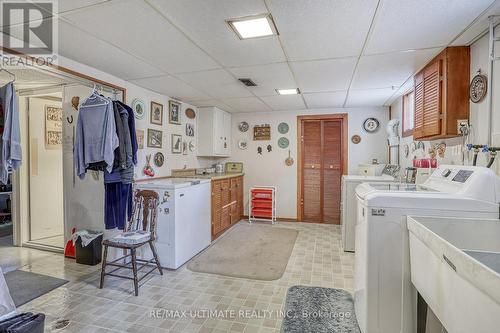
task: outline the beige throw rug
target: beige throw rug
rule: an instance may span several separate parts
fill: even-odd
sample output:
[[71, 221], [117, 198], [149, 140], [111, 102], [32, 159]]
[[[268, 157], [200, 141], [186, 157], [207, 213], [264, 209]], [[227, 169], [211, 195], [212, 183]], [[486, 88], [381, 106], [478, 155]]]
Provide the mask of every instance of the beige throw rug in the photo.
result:
[[210, 246], [203, 252], [189, 262], [187, 268], [192, 271], [244, 278], [270, 281], [280, 279], [284, 273], [298, 234], [297, 230], [261, 224], [249, 224], [244, 222], [238, 224]]

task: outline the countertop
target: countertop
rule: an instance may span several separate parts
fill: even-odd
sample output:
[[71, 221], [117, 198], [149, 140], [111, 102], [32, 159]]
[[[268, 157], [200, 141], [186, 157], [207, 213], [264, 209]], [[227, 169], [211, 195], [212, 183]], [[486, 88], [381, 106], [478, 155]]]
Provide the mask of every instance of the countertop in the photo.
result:
[[243, 174], [245, 173], [212, 173], [208, 174], [202, 174], [204, 175], [197, 174], [193, 174], [180, 175], [178, 174], [174, 176], [177, 178], [190, 178], [205, 179], [218, 180], [236, 177], [245, 175]]

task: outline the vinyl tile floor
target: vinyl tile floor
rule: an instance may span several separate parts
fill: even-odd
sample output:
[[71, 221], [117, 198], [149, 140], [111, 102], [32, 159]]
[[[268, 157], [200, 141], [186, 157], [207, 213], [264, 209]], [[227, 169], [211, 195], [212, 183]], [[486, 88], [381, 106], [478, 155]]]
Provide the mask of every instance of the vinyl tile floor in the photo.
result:
[[[105, 288], [99, 290], [100, 266], [88, 266], [76, 264], [73, 260], [65, 258], [60, 254], [25, 248], [0, 245], [0, 266], [5, 271], [20, 269], [67, 279], [69, 283], [22, 306], [19, 310], [46, 313], [46, 332], [237, 332], [279, 332], [283, 316], [282, 310], [288, 288], [295, 285], [304, 285], [340, 288], [352, 292], [354, 255], [341, 251], [341, 235], [339, 226], [302, 223], [276, 223], [276, 227], [293, 228], [299, 231], [298, 236], [284, 275], [276, 281], [262, 281], [191, 272], [184, 266], [175, 271], [165, 270], [163, 277], [156, 273], [143, 280], [137, 298], [133, 294], [133, 282], [128, 280], [106, 277]], [[70, 323], [64, 328], [56, 327], [65, 320]]]

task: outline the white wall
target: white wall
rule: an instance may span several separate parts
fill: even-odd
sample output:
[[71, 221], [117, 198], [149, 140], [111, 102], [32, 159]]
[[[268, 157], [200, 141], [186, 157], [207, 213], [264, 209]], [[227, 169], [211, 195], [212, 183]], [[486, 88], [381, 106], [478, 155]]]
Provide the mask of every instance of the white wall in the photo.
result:
[[[248, 191], [251, 186], [266, 185], [272, 185], [277, 186], [277, 216], [283, 218], [296, 218], [297, 195], [297, 115], [310, 115], [344, 113], [348, 113], [348, 162], [349, 174], [355, 174], [357, 170], [357, 165], [361, 163], [370, 163], [375, 157], [381, 163], [387, 163], [388, 155], [385, 130], [385, 126], [388, 120], [388, 110], [384, 108], [368, 107], [364, 108], [342, 108], [307, 110], [297, 111], [245, 113], [232, 113], [232, 157], [226, 160], [244, 163], [245, 203], [248, 202]], [[253, 125], [271, 124], [271, 141], [253, 141]], [[380, 129], [374, 134], [365, 133], [362, 127], [363, 121], [369, 117], [376, 117], [380, 122]], [[277, 142], [280, 136], [288, 137], [290, 144], [288, 149], [279, 148]], [[284, 135], [279, 134], [277, 127], [280, 122], [287, 122], [290, 129], [288, 133]], [[250, 128], [246, 133], [239, 132], [238, 125], [242, 121], [249, 122]], [[289, 148], [295, 161], [294, 165], [290, 167], [286, 166], [284, 162], [287, 157]], [[245, 151], [238, 148], [238, 141], [243, 139], [248, 142], [248, 147]], [[360, 143], [356, 145], [351, 142], [351, 136], [356, 134], [360, 135], [362, 139]], [[257, 146], [264, 148], [261, 156], [257, 152]], [[266, 148], [268, 144], [272, 145], [272, 152], [268, 153]], [[245, 215], [249, 207], [245, 204]]]
[[[478, 144], [486, 144], [488, 139], [488, 95], [484, 100], [479, 103], [470, 103], [470, 122], [472, 126], [471, 141]], [[490, 78], [491, 77], [488, 72], [489, 68], [488, 51], [489, 53], [488, 39], [488, 35], [486, 35], [471, 45], [471, 61], [470, 76], [471, 78], [476, 75], [479, 69]], [[498, 92], [500, 85], [500, 62], [495, 64], [493, 79], [493, 91], [487, 94], [493, 93], [493, 114], [492, 125], [493, 135], [492, 146], [500, 146], [500, 110], [498, 107], [500, 104], [500, 95]], [[438, 158], [440, 164], [462, 164], [462, 155], [457, 153], [461, 149], [462, 143], [462, 138], [451, 138], [453, 139], [437, 140], [432, 142], [424, 141], [426, 149], [431, 145], [442, 142], [446, 143], [447, 147], [446, 153], [444, 158]], [[410, 166], [413, 156], [422, 157], [428, 157], [428, 153], [418, 152], [415, 154], [410, 154], [408, 158], [404, 158], [403, 151], [404, 144], [410, 144], [413, 140], [413, 136], [402, 138], [400, 149], [400, 155], [402, 168]], [[392, 117], [401, 120], [402, 114], [402, 98], [398, 98], [391, 106], [392, 113]], [[488, 160], [486, 154], [480, 154], [478, 158], [478, 165], [486, 165]], [[492, 168], [496, 173], [500, 175], [500, 158], [494, 164]], [[473, 154], [468, 152], [465, 164], [471, 164]]]

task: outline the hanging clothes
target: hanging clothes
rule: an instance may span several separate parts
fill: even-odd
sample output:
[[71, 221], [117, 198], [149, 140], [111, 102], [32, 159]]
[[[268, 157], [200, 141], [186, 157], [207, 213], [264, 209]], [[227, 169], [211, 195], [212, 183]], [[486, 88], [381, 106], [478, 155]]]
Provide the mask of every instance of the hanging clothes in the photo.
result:
[[113, 108], [115, 116], [117, 134], [120, 145], [115, 151], [114, 166], [112, 172], [105, 171], [104, 177], [105, 189], [105, 225], [106, 229], [112, 229], [117, 228], [123, 230], [125, 226], [126, 217], [129, 221], [132, 216], [132, 187], [134, 167], [137, 163], [137, 150], [138, 148], [135, 130], [135, 120], [132, 109], [124, 103], [117, 101], [113, 101]]
[[22, 156], [19, 119], [19, 108], [14, 86], [12, 82], [0, 88], [0, 103], [2, 118], [2, 120], [0, 132], [2, 141], [0, 147], [1, 151], [0, 158], [0, 182], [7, 184], [9, 180], [9, 171], [17, 170], [21, 164]]
[[74, 150], [74, 162], [77, 175], [83, 180], [85, 176], [86, 170], [103, 170], [112, 171], [114, 162], [114, 151], [119, 146], [119, 142], [117, 134], [113, 106], [112, 101], [94, 92], [89, 98], [83, 102], [79, 109], [79, 113], [77, 122], [75, 143]]

